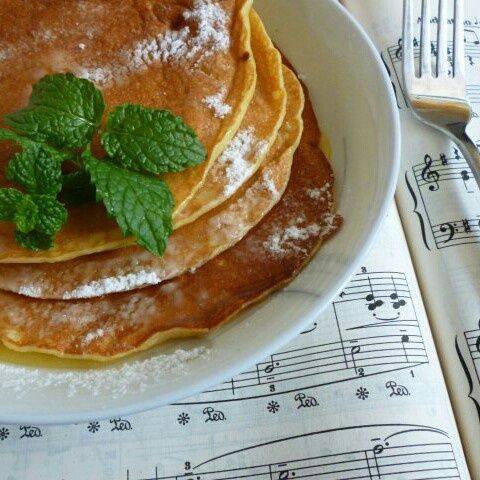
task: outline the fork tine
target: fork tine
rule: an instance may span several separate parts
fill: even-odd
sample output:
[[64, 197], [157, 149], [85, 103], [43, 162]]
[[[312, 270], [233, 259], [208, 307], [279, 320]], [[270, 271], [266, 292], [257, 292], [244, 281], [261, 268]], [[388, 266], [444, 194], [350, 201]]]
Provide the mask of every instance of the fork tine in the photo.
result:
[[465, 77], [465, 56], [464, 33], [464, 4], [463, 0], [455, 0], [455, 11], [454, 34], [454, 77]]
[[414, 53], [413, 42], [413, 19], [412, 0], [404, 0], [404, 15], [403, 28], [402, 59], [404, 80], [405, 84], [409, 83], [415, 75]]
[[422, 17], [421, 40], [421, 76], [427, 75], [431, 75], [431, 37], [430, 14], [430, 0], [422, 0]]
[[447, 0], [440, 0], [439, 7], [439, 20], [438, 29], [437, 52], [437, 76], [444, 76], [448, 74], [447, 49]]

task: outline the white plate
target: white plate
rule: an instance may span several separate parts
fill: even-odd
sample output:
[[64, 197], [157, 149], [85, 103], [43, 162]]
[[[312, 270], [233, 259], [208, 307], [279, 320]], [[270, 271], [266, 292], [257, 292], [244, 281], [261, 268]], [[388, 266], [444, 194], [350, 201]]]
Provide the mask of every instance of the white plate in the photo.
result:
[[[335, 0], [256, 0], [255, 5], [272, 36], [300, 73], [305, 76], [321, 126], [331, 141], [333, 149], [333, 163], [337, 179], [338, 209], [344, 218], [344, 228], [332, 241], [325, 245], [305, 271], [284, 292], [279, 292], [208, 337], [198, 340], [180, 342], [142, 354], [142, 359], [171, 352], [178, 348], [189, 349], [203, 345], [210, 349], [210, 357], [190, 360], [185, 375], [169, 371], [148, 376], [141, 387], [136, 374], [129, 379], [116, 367], [109, 367], [108, 381], [90, 377], [88, 372], [75, 371], [69, 379], [60, 371], [49, 369], [21, 369], [15, 366], [0, 365], [0, 423], [64, 423], [86, 421], [95, 418], [120, 416], [174, 402], [208, 388], [246, 369], [281, 347], [317, 317], [353, 274], [368, 251], [392, 201], [399, 165], [399, 142], [400, 130], [397, 111], [389, 80], [374, 47], [358, 25]], [[24, 393], [19, 395], [9, 383], [14, 376], [21, 377], [25, 384]], [[117, 379], [123, 385], [129, 387], [127, 393], [115, 397], [110, 390]], [[78, 388], [74, 396], [67, 398], [70, 386], [83, 379], [89, 388]], [[99, 394], [94, 397], [91, 388], [97, 382]], [[38, 380], [51, 386], [37, 387]], [[308, 295], [297, 292], [306, 291]]]

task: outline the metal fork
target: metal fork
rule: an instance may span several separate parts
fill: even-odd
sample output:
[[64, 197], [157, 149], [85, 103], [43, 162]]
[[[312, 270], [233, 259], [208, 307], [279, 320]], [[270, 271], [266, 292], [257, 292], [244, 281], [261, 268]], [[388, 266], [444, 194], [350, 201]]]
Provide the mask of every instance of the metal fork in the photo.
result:
[[423, 0], [422, 9], [420, 72], [419, 78], [415, 74], [412, 0], [404, 0], [403, 59], [403, 73], [406, 95], [411, 108], [416, 117], [425, 123], [447, 134], [458, 146], [466, 160], [478, 184], [480, 185], [480, 154], [475, 145], [466, 132], [466, 128], [472, 117], [472, 110], [467, 97], [465, 75], [464, 18], [464, 7], [463, 0], [455, 0], [454, 40], [453, 45], [453, 77], [448, 76], [449, 69], [447, 51], [447, 0], [440, 0], [439, 4], [436, 76], [432, 75], [431, 56], [430, 0]]

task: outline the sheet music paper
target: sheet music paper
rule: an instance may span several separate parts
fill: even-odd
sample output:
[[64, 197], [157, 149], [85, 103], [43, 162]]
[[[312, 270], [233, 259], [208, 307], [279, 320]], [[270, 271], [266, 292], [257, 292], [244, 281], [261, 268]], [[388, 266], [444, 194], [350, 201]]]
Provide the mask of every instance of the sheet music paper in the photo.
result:
[[[383, 231], [365, 264], [320, 318], [283, 349], [239, 375], [211, 389], [179, 403], [131, 417], [115, 418], [68, 426], [0, 425], [0, 478], [10, 480], [104, 479], [137, 480], [289, 479], [318, 478], [337, 480], [349, 478], [382, 479], [470, 478], [456, 426], [397, 211], [393, 207]], [[308, 295], [309, 291], [296, 291], [292, 288], [288, 295]]]
[[[393, 83], [401, 116], [403, 141], [402, 170], [397, 191], [397, 201], [437, 345], [472, 472], [476, 478], [480, 478], [480, 458], [478, 447], [480, 441], [480, 193], [469, 168], [454, 144], [441, 134], [415, 120], [407, 107], [402, 85], [401, 65], [402, 53], [401, 27], [403, 2], [399, 0], [344, 0], [344, 4], [359, 20], [376, 43]], [[480, 149], [480, 3], [475, 0], [466, 0], [465, 37], [467, 88], [474, 113], [474, 118], [469, 128], [469, 133]], [[418, 60], [419, 51], [420, 24], [417, 20], [415, 46]], [[432, 16], [431, 22], [434, 28], [432, 38], [436, 39], [437, 16]], [[453, 29], [453, 2], [448, 2], [451, 7], [449, 25]], [[432, 15], [437, 12], [438, 2], [432, 2]], [[436, 55], [436, 41], [431, 44], [432, 57]], [[420, 1], [414, 3], [417, 8], [415, 18], [420, 14]], [[452, 42], [449, 46], [449, 61], [452, 62]]]

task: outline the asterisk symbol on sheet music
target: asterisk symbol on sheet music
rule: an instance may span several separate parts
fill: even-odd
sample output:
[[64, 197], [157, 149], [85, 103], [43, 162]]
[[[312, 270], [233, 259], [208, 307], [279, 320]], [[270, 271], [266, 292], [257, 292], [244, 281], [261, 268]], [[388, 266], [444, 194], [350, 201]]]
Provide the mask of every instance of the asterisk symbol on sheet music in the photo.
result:
[[93, 421], [89, 423], [87, 428], [90, 433], [95, 433], [99, 431], [100, 429], [100, 423], [97, 421]]
[[359, 387], [356, 391], [356, 397], [357, 395], [358, 399], [365, 400], [369, 397], [369, 392], [366, 388], [362, 387]]
[[184, 425], [188, 424], [190, 419], [189, 415], [183, 412], [178, 416], [177, 420], [180, 425]]
[[3, 441], [7, 439], [10, 434], [9, 430], [6, 428], [4, 427], [0, 429], [0, 441]]
[[271, 413], [275, 413], [274, 414], [279, 411], [280, 407], [280, 405], [275, 401], [270, 401], [267, 406], [267, 410]]

